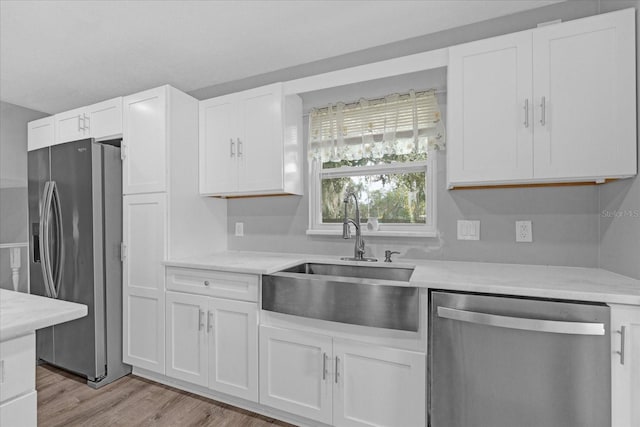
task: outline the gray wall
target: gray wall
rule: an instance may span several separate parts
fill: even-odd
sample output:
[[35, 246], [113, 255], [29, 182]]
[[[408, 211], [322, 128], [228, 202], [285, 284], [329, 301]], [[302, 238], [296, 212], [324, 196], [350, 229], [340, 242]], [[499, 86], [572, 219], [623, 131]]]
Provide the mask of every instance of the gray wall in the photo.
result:
[[[601, 212], [600, 225], [600, 254], [599, 265], [603, 268], [629, 276], [640, 279], [640, 178], [634, 178], [600, 186], [600, 208]], [[636, 70], [638, 74], [637, 83], [637, 99], [640, 99], [640, 11], [640, 1], [607, 1], [602, 3], [602, 12], [629, 7], [636, 7], [636, 35], [637, 61]], [[638, 125], [638, 135], [640, 135], [640, 119]], [[638, 161], [640, 165], [640, 151]]]
[[[438, 218], [439, 238], [369, 238], [367, 243], [373, 255], [381, 257], [385, 249], [400, 250], [404, 258], [461, 260], [562, 265], [595, 267], [599, 265], [600, 222], [599, 187], [594, 186], [446, 191], [445, 182], [445, 156], [441, 152], [438, 156]], [[239, 81], [232, 84], [201, 89], [191, 94], [202, 99], [277, 81], [283, 81], [323, 72], [438, 48], [473, 40], [535, 27], [537, 23], [561, 18], [566, 20], [596, 14], [602, 5], [597, 1], [572, 1], [417, 38], [323, 61]], [[344, 241], [338, 237], [307, 236], [305, 232], [308, 225], [308, 200], [306, 195], [302, 197], [289, 196], [266, 198], [228, 200], [229, 249], [292, 252], [334, 255], [350, 255], [353, 249], [353, 241]], [[481, 220], [481, 241], [457, 241], [456, 236], [456, 222], [459, 218]], [[515, 220], [530, 219], [533, 223], [534, 243], [515, 243]], [[235, 222], [244, 222], [245, 237], [233, 236]], [[341, 97], [333, 100], [353, 101], [355, 93], [352, 87], [344, 88], [345, 100]], [[324, 94], [302, 94], [306, 106]], [[410, 89], [413, 81], [407, 77], [405, 89]], [[618, 228], [624, 234], [626, 228], [622, 224]], [[610, 192], [617, 195], [618, 191], [613, 186]], [[628, 182], [617, 185], [628, 186]]]
[[[27, 122], [46, 116], [47, 114], [28, 109], [0, 101], [0, 243], [5, 244], [10, 243], [25, 242], [29, 239], [27, 229], [28, 225], [27, 176]], [[12, 289], [9, 249], [0, 249], [0, 287]], [[21, 251], [20, 290], [26, 290], [27, 284], [27, 270], [28, 262], [27, 251], [24, 247]]]

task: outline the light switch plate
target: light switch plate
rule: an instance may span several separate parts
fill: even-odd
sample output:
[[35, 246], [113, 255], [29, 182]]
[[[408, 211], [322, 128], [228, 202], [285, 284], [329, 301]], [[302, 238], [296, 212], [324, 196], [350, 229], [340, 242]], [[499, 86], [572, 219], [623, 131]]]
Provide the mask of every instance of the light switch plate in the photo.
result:
[[457, 220], [457, 236], [458, 240], [480, 240], [480, 220]]
[[235, 236], [239, 237], [243, 237], [244, 235], [244, 223], [242, 222], [236, 222], [235, 225]]

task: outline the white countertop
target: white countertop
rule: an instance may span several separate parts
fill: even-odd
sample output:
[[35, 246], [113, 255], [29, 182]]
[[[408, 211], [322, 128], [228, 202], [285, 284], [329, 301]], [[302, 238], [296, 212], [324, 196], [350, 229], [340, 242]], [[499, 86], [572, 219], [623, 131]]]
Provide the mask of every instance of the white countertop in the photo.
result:
[[12, 291], [0, 289], [0, 341], [6, 340], [30, 333], [38, 329], [65, 322], [86, 316], [88, 311], [87, 306], [80, 304]]
[[337, 257], [322, 256], [305, 254], [288, 254], [234, 251], [229, 251], [202, 257], [165, 261], [166, 266], [209, 269], [214, 270], [255, 274], [270, 274], [303, 262], [326, 262], [386, 267], [416, 266], [409, 285], [424, 288], [503, 294], [535, 297], [636, 305], [640, 305], [640, 281], [601, 269], [572, 267], [449, 261], [438, 261], [401, 259], [391, 264], [380, 262], [375, 263], [342, 261]]

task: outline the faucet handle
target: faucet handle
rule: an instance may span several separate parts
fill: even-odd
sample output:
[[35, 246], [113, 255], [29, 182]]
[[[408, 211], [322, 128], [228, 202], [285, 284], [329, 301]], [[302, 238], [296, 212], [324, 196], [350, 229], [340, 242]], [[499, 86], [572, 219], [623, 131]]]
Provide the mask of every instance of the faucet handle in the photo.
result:
[[392, 255], [395, 254], [399, 254], [401, 253], [397, 251], [385, 250], [385, 258], [384, 262], [392, 262]]

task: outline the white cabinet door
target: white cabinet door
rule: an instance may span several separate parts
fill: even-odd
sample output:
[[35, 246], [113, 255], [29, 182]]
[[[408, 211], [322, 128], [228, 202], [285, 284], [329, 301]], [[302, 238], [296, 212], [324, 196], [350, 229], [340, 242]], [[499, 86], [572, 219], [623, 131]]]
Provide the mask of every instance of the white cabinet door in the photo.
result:
[[283, 105], [282, 88], [281, 84], [275, 84], [253, 90], [242, 92], [239, 105], [240, 109], [240, 132], [237, 150], [238, 162], [238, 192], [277, 192], [283, 190]]
[[36, 360], [35, 341], [35, 333], [31, 332], [30, 334], [0, 342], [0, 403], [10, 400], [22, 394], [35, 390], [35, 371], [33, 362]]
[[449, 186], [470, 183], [488, 183], [512, 180], [531, 179], [533, 169], [532, 148], [533, 132], [532, 116], [531, 51], [531, 31], [526, 31], [470, 43], [450, 48], [448, 79], [447, 169]]
[[162, 262], [166, 256], [166, 194], [127, 195], [123, 199], [123, 322], [123, 361], [130, 364], [164, 374], [165, 370], [165, 302], [164, 269]]
[[55, 144], [78, 140], [88, 137], [85, 124], [85, 111], [83, 107], [57, 114], [55, 116]]
[[611, 305], [611, 334], [612, 342], [611, 346], [612, 356], [612, 426], [621, 427], [640, 426], [640, 306]]
[[235, 192], [237, 188], [237, 162], [239, 135], [237, 129], [237, 107], [236, 96], [226, 96], [200, 102], [199, 113], [199, 140], [200, 194], [215, 194]]
[[54, 129], [54, 122], [55, 116], [51, 116], [29, 122], [28, 125], [28, 151], [36, 150], [45, 147], [54, 145], [54, 140], [55, 136]]
[[333, 377], [330, 373], [332, 358], [332, 339], [326, 336], [261, 326], [260, 331], [260, 403], [298, 415], [329, 424], [332, 424], [332, 414], [331, 401]]
[[287, 193], [292, 194], [302, 194], [301, 177], [302, 164], [301, 133], [302, 103], [298, 96], [283, 96], [283, 85], [278, 83], [262, 87], [200, 102], [199, 144], [200, 194], [207, 195], [234, 196]]
[[208, 362], [207, 357], [207, 339], [205, 321], [208, 305], [208, 298], [189, 294], [166, 292], [166, 375], [203, 386], [207, 385]]
[[167, 140], [167, 87], [161, 87], [125, 97], [123, 103], [123, 140], [122, 144], [123, 156], [123, 194], [132, 194], [161, 192], [166, 191], [167, 166], [166, 162]]
[[[5, 427], [37, 427], [37, 391], [33, 391], [29, 393], [4, 403], [0, 405], [0, 426]], [[32, 370], [36, 369], [32, 366]]]
[[258, 401], [258, 347], [257, 304], [238, 301], [210, 298], [207, 314], [207, 326], [209, 342], [209, 387], [214, 390], [256, 402]]
[[398, 426], [409, 427], [426, 425], [426, 356], [422, 353], [386, 348], [335, 339], [333, 349], [336, 358], [337, 378], [333, 399], [333, 426]]
[[84, 116], [85, 124], [90, 137], [98, 139], [122, 134], [122, 106], [123, 98], [120, 97], [105, 101], [86, 107]]
[[634, 28], [635, 10], [619, 11], [537, 29], [533, 33], [533, 76], [536, 110], [534, 152], [536, 178], [570, 178], [629, 175], [636, 174], [636, 121], [637, 117], [635, 99], [635, 32]]

